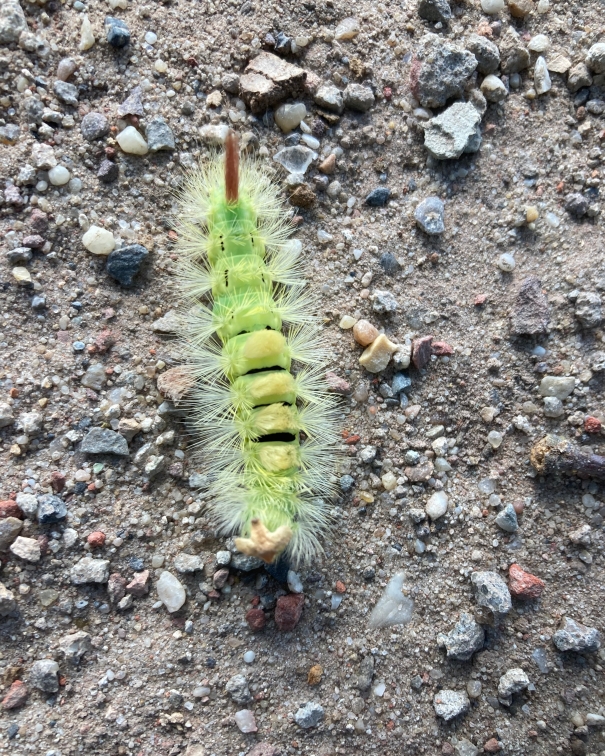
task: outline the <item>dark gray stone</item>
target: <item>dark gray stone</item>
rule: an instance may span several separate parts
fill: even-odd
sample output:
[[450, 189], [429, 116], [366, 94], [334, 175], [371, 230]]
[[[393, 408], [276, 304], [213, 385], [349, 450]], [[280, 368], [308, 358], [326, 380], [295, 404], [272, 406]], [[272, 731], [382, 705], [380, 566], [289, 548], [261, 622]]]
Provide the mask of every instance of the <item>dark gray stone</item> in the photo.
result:
[[379, 187], [372, 190], [365, 200], [366, 205], [374, 207], [384, 207], [390, 198], [390, 190], [386, 187]]
[[123, 286], [128, 287], [132, 285], [133, 279], [139, 271], [142, 264], [149, 254], [147, 249], [143, 246], [139, 244], [133, 244], [121, 248], [110, 253], [107, 259], [107, 272]]
[[105, 158], [101, 163], [97, 172], [97, 176], [102, 183], [111, 183], [118, 179], [119, 175], [119, 169], [117, 164]]
[[578, 218], [583, 217], [587, 213], [589, 205], [588, 199], [579, 193], [571, 193], [566, 196], [565, 205], [565, 210], [574, 217]]
[[126, 439], [119, 433], [106, 429], [95, 427], [90, 430], [81, 442], [80, 449], [83, 453], [92, 454], [114, 454], [120, 456], [129, 456], [128, 445]]
[[175, 150], [175, 143], [174, 134], [162, 116], [155, 116], [147, 125], [145, 131], [147, 143], [151, 152], [156, 152], [161, 150], [170, 151]]
[[115, 48], [122, 48], [129, 44], [130, 40], [130, 32], [125, 22], [115, 17], [107, 16], [105, 19], [104, 24], [106, 28], [107, 40], [110, 45]]
[[463, 661], [469, 660], [476, 651], [480, 650], [483, 646], [485, 635], [483, 628], [476, 622], [470, 614], [466, 613], [461, 613], [459, 623], [447, 634], [439, 634], [437, 637], [437, 645], [446, 647], [447, 658]]
[[444, 232], [445, 228], [444, 223], [444, 204], [440, 198], [433, 196], [425, 199], [417, 206], [414, 214], [417, 225], [426, 233], [430, 235], [438, 235]]
[[47, 524], [59, 522], [65, 518], [67, 514], [67, 504], [59, 497], [52, 494], [47, 494], [38, 497], [38, 504], [37, 513], [39, 524]]
[[515, 533], [518, 529], [518, 524], [516, 512], [512, 504], [508, 504], [505, 508], [498, 513], [495, 519], [496, 524], [503, 530], [509, 533]]
[[545, 335], [548, 331], [548, 325], [550, 319], [548, 301], [543, 293], [540, 280], [533, 275], [524, 279], [521, 283], [511, 315], [511, 333], [515, 336], [536, 336]]
[[34, 662], [30, 671], [29, 680], [30, 685], [46, 693], [54, 693], [58, 691], [59, 687], [59, 683], [57, 673], [59, 669], [59, 665], [54, 661], [50, 659], [45, 659]]
[[472, 34], [466, 41], [466, 46], [473, 54], [477, 60], [477, 68], [478, 72], [485, 75], [495, 73], [500, 63], [500, 53], [497, 45], [485, 37], [477, 34]]
[[420, 0], [418, 8], [418, 14], [420, 18], [435, 23], [440, 22], [447, 25], [451, 18], [451, 9], [448, 0]]
[[17, 247], [19, 248], [9, 249], [6, 253], [6, 258], [9, 264], [14, 265], [21, 265], [30, 261], [32, 257], [32, 250], [27, 247]]
[[294, 716], [296, 722], [302, 729], [308, 729], [317, 726], [324, 718], [324, 709], [320, 704], [313, 702], [309, 702], [298, 709]]
[[374, 659], [372, 655], [367, 655], [362, 660], [360, 664], [358, 680], [357, 681], [357, 688], [362, 691], [366, 691], [370, 688], [374, 673]]
[[83, 137], [88, 141], [94, 141], [104, 137], [110, 132], [110, 125], [108, 120], [103, 114], [96, 112], [90, 112], [83, 117], [81, 124], [81, 132]]
[[575, 307], [575, 316], [584, 328], [594, 328], [600, 325], [602, 318], [602, 301], [600, 295], [595, 292], [580, 292], [576, 300]]
[[393, 254], [389, 253], [384, 253], [380, 258], [379, 263], [381, 267], [387, 275], [394, 276], [399, 270], [400, 266], [396, 258]]
[[402, 391], [406, 391], [412, 384], [412, 380], [407, 374], [402, 372], [397, 372], [393, 377], [391, 387], [393, 394], [397, 394]]
[[250, 692], [247, 679], [243, 675], [237, 674], [230, 678], [226, 684], [226, 690], [234, 702], [239, 705], [244, 705], [252, 701], [252, 696]]
[[375, 101], [374, 94], [370, 88], [356, 83], [349, 83], [343, 94], [345, 107], [360, 112], [366, 112], [374, 105]]

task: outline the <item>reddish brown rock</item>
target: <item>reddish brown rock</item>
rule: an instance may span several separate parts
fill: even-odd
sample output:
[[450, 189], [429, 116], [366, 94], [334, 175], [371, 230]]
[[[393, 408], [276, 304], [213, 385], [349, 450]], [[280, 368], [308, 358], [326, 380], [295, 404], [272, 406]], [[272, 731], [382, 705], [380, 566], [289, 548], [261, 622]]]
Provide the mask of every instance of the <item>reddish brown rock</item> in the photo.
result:
[[111, 603], [117, 603], [125, 596], [126, 592], [127, 581], [120, 573], [114, 573], [110, 575], [107, 586], [108, 593]]
[[423, 368], [429, 363], [432, 352], [431, 346], [434, 337], [430, 335], [413, 340], [412, 347], [412, 363], [419, 370]]
[[304, 594], [287, 594], [289, 595], [278, 597], [275, 612], [275, 621], [279, 630], [284, 631], [290, 631], [294, 629], [300, 620], [304, 604]]
[[595, 434], [600, 432], [602, 427], [602, 423], [598, 418], [591, 416], [587, 416], [584, 421], [584, 430], [588, 433]]
[[484, 751], [487, 753], [496, 753], [500, 751], [500, 745], [496, 738], [492, 738], [484, 744]]
[[443, 341], [439, 341], [431, 343], [431, 350], [433, 355], [440, 356], [451, 356], [453, 353], [453, 348], [447, 343]]
[[20, 519], [23, 519], [24, 516], [22, 511], [15, 501], [11, 500], [7, 500], [3, 501], [0, 501], [0, 520], [8, 517], [12, 517]]
[[345, 584], [342, 581], [338, 580], [335, 585], [336, 592], [340, 594], [345, 593], [347, 589]]
[[329, 390], [336, 394], [346, 395], [351, 392], [351, 386], [347, 381], [333, 372], [329, 371], [325, 375], [326, 381], [328, 384]]
[[541, 594], [545, 586], [544, 581], [533, 575], [524, 571], [518, 564], [512, 564], [509, 569], [509, 589], [511, 594], [514, 598], [530, 600], [538, 598]]
[[36, 539], [40, 546], [41, 557], [49, 553], [49, 539], [47, 535], [38, 535]]
[[126, 592], [137, 598], [140, 598], [148, 593], [149, 589], [148, 583], [149, 575], [149, 570], [143, 570], [143, 571], [136, 573], [131, 582], [126, 587]]
[[88, 535], [87, 540], [88, 544], [93, 548], [98, 548], [102, 547], [105, 543], [106, 539], [106, 535], [101, 531], [94, 531]]
[[313, 206], [317, 199], [314, 191], [306, 184], [302, 184], [296, 187], [290, 196], [289, 201], [294, 207], [309, 208]]
[[53, 471], [51, 474], [51, 486], [56, 493], [62, 492], [66, 482], [66, 475], [59, 471]]
[[227, 568], [223, 568], [216, 571], [213, 576], [213, 584], [216, 589], [222, 589], [226, 583], [229, 577], [229, 571]]
[[249, 627], [254, 633], [263, 629], [266, 623], [266, 619], [265, 614], [263, 610], [259, 608], [252, 608], [245, 614], [245, 619]]
[[2, 701], [2, 707], [6, 710], [14, 709], [24, 705], [27, 699], [29, 692], [26, 685], [21, 680], [15, 680], [12, 684], [7, 694]]
[[161, 373], [157, 379], [157, 387], [159, 392], [166, 398], [176, 403], [183, 398], [186, 393], [192, 388], [195, 383], [195, 379], [190, 370], [187, 366], [178, 366]]
[[103, 329], [95, 338], [94, 343], [87, 348], [89, 353], [98, 354], [103, 354], [110, 350], [116, 343], [118, 336], [117, 334], [108, 329]]
[[48, 231], [49, 225], [48, 215], [44, 212], [37, 208], [36, 208], [31, 212], [29, 223], [31, 230], [36, 234], [43, 236]]
[[39, 249], [43, 247], [45, 243], [45, 241], [43, 237], [37, 234], [33, 234], [24, 237], [22, 241], [22, 245], [31, 249]]

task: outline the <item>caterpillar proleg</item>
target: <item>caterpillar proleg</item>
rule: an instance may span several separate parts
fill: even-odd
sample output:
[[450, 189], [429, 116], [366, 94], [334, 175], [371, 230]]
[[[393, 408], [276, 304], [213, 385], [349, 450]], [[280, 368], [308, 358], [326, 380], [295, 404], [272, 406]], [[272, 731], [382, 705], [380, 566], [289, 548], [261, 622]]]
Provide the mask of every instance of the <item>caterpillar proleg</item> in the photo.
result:
[[180, 280], [186, 301], [182, 333], [185, 353], [196, 380], [190, 409], [210, 481], [210, 512], [222, 532], [238, 532], [237, 549], [271, 563], [284, 551], [293, 563], [305, 563], [319, 551], [329, 518], [322, 496], [333, 495], [335, 405], [322, 376], [325, 354], [312, 296], [306, 291], [299, 257], [300, 245], [288, 240], [292, 230], [287, 211], [269, 174], [251, 156], [240, 159], [237, 136], [231, 131], [226, 139], [224, 156], [217, 153], [189, 176], [181, 193], [182, 211], [177, 226], [180, 243]]

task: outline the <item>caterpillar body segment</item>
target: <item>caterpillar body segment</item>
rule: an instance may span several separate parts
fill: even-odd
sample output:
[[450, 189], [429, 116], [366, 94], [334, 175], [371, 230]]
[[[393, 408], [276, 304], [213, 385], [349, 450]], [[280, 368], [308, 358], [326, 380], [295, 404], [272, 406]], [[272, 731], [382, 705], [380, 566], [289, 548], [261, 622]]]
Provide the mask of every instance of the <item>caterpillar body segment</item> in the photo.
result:
[[321, 539], [329, 524], [324, 502], [317, 496], [332, 496], [336, 410], [321, 373], [325, 352], [314, 314], [314, 298], [306, 292], [297, 245], [287, 243], [291, 225], [269, 177], [251, 158], [240, 161], [236, 137], [231, 131], [227, 139], [224, 159], [219, 154], [191, 175], [181, 195], [183, 211], [178, 225], [181, 257], [180, 278], [187, 303], [182, 336], [193, 375], [198, 379], [190, 406], [211, 481], [211, 512], [223, 532], [238, 531], [237, 549], [270, 563], [285, 550], [291, 562], [306, 562], [321, 549]]

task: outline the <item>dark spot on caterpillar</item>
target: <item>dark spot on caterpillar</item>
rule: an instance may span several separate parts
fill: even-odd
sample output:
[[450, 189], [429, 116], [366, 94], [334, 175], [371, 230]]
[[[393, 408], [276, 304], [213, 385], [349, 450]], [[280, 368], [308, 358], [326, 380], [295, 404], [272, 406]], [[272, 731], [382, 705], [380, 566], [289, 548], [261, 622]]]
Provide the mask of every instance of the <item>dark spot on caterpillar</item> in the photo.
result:
[[225, 282], [225, 286], [228, 287], [228, 270], [225, 270], [224, 272]]
[[286, 369], [280, 366], [271, 366], [273, 367], [260, 368], [256, 369], [252, 369], [245, 374], [247, 375], [265, 372], [269, 371], [282, 370]]
[[259, 437], [255, 442], [259, 443], [276, 441], [287, 442], [292, 442], [296, 440], [296, 438], [293, 434], [287, 433], [273, 433], [265, 435]]

